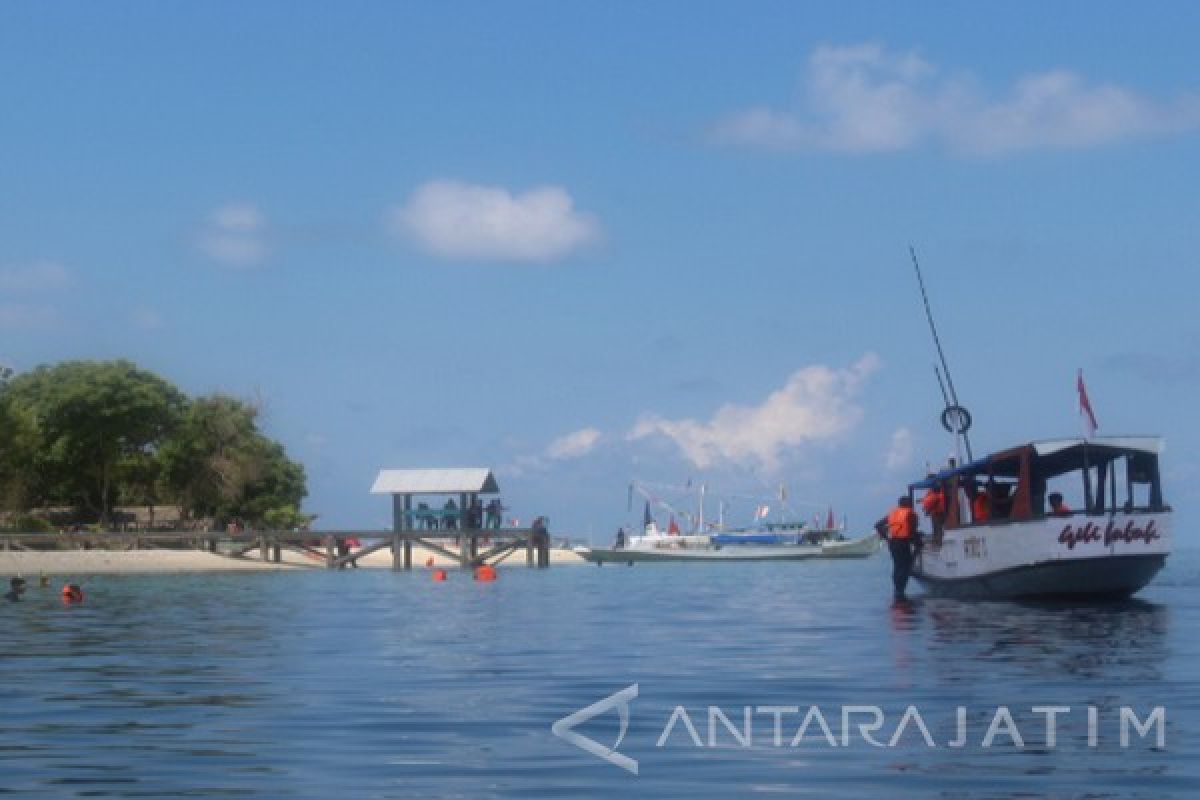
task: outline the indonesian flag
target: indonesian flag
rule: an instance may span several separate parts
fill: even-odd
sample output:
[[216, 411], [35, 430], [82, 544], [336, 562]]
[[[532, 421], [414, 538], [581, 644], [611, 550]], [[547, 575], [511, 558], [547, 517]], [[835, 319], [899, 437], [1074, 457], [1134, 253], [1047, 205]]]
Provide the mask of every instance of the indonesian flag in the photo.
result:
[[769, 514], [770, 509], [768, 505], [759, 505], [755, 511], [755, 519], [765, 519]]
[[673, 515], [671, 515], [669, 520], [668, 531], [668, 535], [680, 535], [680, 529]]
[[1094, 436], [1098, 426], [1095, 415], [1091, 406], [1084, 381], [1082, 369], [1079, 369], [1077, 375], [1077, 389], [1079, 401], [1079, 412], [1083, 419], [1085, 430], [1085, 436], [1088, 438]]

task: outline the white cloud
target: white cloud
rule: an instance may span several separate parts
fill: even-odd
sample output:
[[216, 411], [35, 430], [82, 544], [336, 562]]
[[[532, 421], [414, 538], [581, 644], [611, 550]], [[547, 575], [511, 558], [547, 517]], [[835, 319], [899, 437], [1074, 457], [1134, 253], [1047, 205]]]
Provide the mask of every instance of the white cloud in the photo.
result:
[[12, 304], [2, 304], [0, 308], [0, 329], [9, 330], [36, 330], [54, 327], [59, 321], [58, 313], [50, 307]]
[[72, 280], [70, 273], [59, 263], [46, 261], [0, 268], [0, 291], [17, 292], [36, 292], [61, 290], [71, 286]]
[[220, 207], [212, 212], [197, 238], [197, 245], [201, 251], [215, 261], [227, 266], [241, 268], [257, 266], [265, 260], [270, 251], [266, 238], [267, 221], [261, 210], [253, 204], [232, 203]]
[[834, 369], [820, 364], [795, 371], [781, 389], [773, 392], [757, 406], [724, 405], [707, 422], [691, 419], [669, 420], [653, 414], [643, 415], [627, 435], [631, 441], [654, 436], [664, 436], [671, 440], [696, 467], [705, 468], [722, 463], [745, 465], [758, 464], [768, 470], [776, 470], [786, 449], [835, 439], [853, 429], [861, 419], [862, 411], [854, 402], [868, 378], [880, 365], [879, 357], [869, 353], [848, 369]]
[[891, 472], [897, 472], [905, 470], [911, 467], [915, 451], [914, 436], [908, 428], [902, 427], [893, 432], [888, 450], [885, 456], [885, 468]]
[[553, 186], [538, 187], [516, 195], [503, 188], [475, 185], [449, 180], [435, 180], [418, 187], [403, 206], [392, 209], [387, 218], [393, 233], [410, 237], [430, 253], [449, 259], [476, 259], [521, 262], [550, 262], [598, 239], [599, 227], [593, 216], [575, 211], [573, 199], [565, 189]]
[[932, 143], [958, 153], [985, 155], [1043, 148], [1087, 147], [1140, 137], [1200, 129], [1200, 93], [1185, 93], [1169, 101], [1155, 100], [1118, 85], [1090, 83], [1071, 71], [1056, 70], [1022, 76], [1001, 96], [989, 96], [971, 76], [946, 76], [915, 53], [894, 53], [872, 43], [844, 47], [824, 46], [813, 51], [806, 69], [802, 101], [791, 109], [749, 108], [731, 114], [714, 125], [710, 135], [717, 142], [765, 149], [857, 153], [894, 152]]
[[546, 456], [552, 459], [560, 460], [571, 459], [581, 457], [592, 451], [600, 440], [602, 435], [599, 430], [589, 427], [561, 436], [550, 443], [546, 449]]

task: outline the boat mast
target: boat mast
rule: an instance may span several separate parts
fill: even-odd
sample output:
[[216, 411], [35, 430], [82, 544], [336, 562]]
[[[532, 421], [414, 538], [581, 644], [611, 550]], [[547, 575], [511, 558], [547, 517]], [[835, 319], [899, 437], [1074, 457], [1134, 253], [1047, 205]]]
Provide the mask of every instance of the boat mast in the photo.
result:
[[916, 275], [927, 319], [941, 366], [941, 372], [937, 374], [940, 386], [943, 373], [945, 377], [945, 386], [941, 387], [946, 404], [941, 417], [943, 427], [956, 435], [956, 445], [960, 436], [966, 450], [968, 462], [973, 460], [968, 431], [971, 425], [971, 415], [959, 402], [933, 317], [925, 286], [914, 247], [910, 245], [910, 254]]

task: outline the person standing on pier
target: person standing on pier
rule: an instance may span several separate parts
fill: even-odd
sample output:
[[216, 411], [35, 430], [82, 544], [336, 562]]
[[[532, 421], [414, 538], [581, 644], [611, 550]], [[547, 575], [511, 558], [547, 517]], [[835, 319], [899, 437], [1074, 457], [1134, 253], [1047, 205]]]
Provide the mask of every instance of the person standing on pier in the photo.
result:
[[490, 500], [486, 507], [486, 527], [493, 529], [497, 529], [501, 527], [501, 522], [503, 507], [500, 499], [498, 497]]
[[537, 568], [547, 568], [549, 565], [549, 533], [544, 517], [538, 515], [533, 522], [531, 528], [531, 533], [532, 543], [536, 552], [537, 564]]
[[915, 553], [919, 546], [918, 535], [918, 521], [916, 513], [913, 509], [911, 496], [903, 496], [898, 499], [897, 504], [887, 515], [875, 524], [875, 529], [881, 538], [887, 541], [893, 564], [894, 601], [903, 603], [907, 598], [905, 592], [912, 569]]

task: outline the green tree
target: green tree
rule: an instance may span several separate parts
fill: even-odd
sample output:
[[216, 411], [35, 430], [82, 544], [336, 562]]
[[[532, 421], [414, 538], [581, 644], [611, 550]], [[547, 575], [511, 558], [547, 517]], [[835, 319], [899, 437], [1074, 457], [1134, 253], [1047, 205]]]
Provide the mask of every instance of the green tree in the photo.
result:
[[164, 487], [191, 513], [221, 519], [240, 517], [253, 524], [262, 524], [267, 512], [280, 507], [297, 509], [307, 493], [305, 473], [302, 466], [288, 459], [282, 446], [263, 436], [257, 427], [258, 409], [234, 398], [214, 394], [192, 402], [172, 436], [164, 443], [158, 455]]
[[187, 401], [185, 396], [165, 380], [124, 360], [106, 362], [74, 361], [39, 368], [9, 379], [1, 394], [10, 414], [23, 419], [26, 433], [32, 420], [37, 449], [26, 455], [32, 483], [24, 500], [28, 503], [62, 502], [96, 515], [103, 526], [109, 523], [113, 509], [133, 482], [144, 483], [146, 470], [152, 468], [157, 447], [178, 423]]

